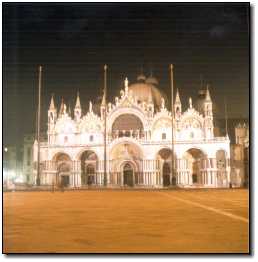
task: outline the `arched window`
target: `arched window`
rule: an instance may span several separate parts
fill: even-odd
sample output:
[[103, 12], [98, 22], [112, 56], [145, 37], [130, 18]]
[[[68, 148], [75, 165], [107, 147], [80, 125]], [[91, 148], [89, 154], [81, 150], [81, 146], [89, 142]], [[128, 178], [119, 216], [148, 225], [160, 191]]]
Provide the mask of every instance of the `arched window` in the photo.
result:
[[94, 136], [92, 135], [90, 135], [90, 142], [93, 142], [94, 138]]
[[166, 138], [166, 133], [162, 133], [162, 140], [165, 140]]

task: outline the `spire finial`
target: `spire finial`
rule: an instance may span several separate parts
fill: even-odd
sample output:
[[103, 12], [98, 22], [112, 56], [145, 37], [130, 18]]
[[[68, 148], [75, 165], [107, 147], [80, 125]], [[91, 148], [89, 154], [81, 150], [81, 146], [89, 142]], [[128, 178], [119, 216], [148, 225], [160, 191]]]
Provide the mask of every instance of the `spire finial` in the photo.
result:
[[80, 99], [79, 95], [79, 91], [77, 91], [77, 95], [75, 108], [81, 108]]
[[181, 104], [180, 96], [179, 95], [179, 91], [177, 87], [176, 96], [175, 103], [177, 104]]
[[206, 95], [205, 100], [207, 101], [211, 101], [211, 99], [209, 89], [209, 84], [207, 84], [206, 91]]
[[49, 110], [55, 110], [54, 99], [54, 95], [52, 92], [51, 96], [51, 100], [49, 108]]

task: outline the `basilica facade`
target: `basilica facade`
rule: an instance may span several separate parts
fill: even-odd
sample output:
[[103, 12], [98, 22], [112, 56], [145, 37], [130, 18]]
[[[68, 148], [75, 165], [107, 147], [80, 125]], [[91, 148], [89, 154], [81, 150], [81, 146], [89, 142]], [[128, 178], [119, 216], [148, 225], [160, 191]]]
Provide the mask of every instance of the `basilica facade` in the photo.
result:
[[[203, 99], [196, 105], [189, 97], [187, 109], [183, 111], [179, 92], [177, 89], [173, 106], [173, 116], [167, 105], [164, 97], [158, 87], [159, 83], [156, 78], [139, 75], [136, 82], [130, 84], [125, 78], [124, 85], [120, 92], [120, 96], [115, 98], [113, 103], [101, 104], [97, 113], [90, 101], [86, 114], [82, 113], [80, 97], [78, 92], [73, 113], [69, 112], [63, 100], [58, 111], [52, 96], [48, 112], [48, 122], [47, 141], [41, 141], [40, 146], [40, 185], [47, 185], [64, 186], [73, 188], [88, 187], [104, 187], [104, 159], [106, 159], [107, 181], [107, 187], [124, 187], [161, 188], [170, 186], [199, 188], [204, 187], [229, 187], [231, 182], [230, 173], [230, 141], [228, 136], [218, 137], [214, 136], [213, 105], [208, 86], [203, 92]], [[106, 110], [106, 158], [104, 151], [104, 133], [105, 108]], [[37, 161], [37, 142], [35, 140], [33, 150], [34, 163]], [[34, 175], [36, 182], [36, 169]]]

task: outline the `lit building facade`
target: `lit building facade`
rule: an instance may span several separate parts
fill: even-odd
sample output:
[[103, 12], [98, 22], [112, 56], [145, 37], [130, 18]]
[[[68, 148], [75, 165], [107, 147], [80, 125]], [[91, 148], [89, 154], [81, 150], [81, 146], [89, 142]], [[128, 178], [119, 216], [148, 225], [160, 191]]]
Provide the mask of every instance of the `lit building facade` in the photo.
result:
[[231, 175], [232, 185], [235, 187], [248, 187], [249, 183], [249, 127], [248, 125], [244, 123], [244, 124], [239, 123], [235, 128], [235, 144], [231, 144]]
[[[171, 186], [186, 187], [230, 187], [230, 141], [228, 137], [215, 137], [213, 122], [213, 105], [208, 87], [205, 91], [203, 102], [198, 104], [198, 112], [190, 97], [188, 108], [183, 112], [179, 93], [177, 89], [174, 104], [174, 117], [168, 109], [164, 99], [158, 87], [158, 81], [153, 77], [147, 78], [141, 74], [131, 86], [125, 78], [124, 87], [120, 92], [120, 96], [115, 98], [113, 103], [107, 103], [107, 129], [107, 145], [106, 149], [107, 187], [134, 187], [159, 188]], [[58, 113], [52, 96], [48, 112], [48, 139], [40, 144], [41, 167], [40, 180], [42, 185], [61, 185], [69, 187], [100, 187], [104, 185], [104, 118], [105, 106], [103, 102], [98, 113], [94, 112], [90, 101], [88, 111], [83, 116], [79, 94], [77, 94], [76, 103], [74, 108], [73, 117], [68, 111], [66, 105], [63, 100]], [[37, 162], [37, 141], [34, 142], [34, 162]], [[172, 119], [173, 119], [174, 153], [172, 157]], [[34, 177], [36, 182], [36, 170], [34, 170]]]

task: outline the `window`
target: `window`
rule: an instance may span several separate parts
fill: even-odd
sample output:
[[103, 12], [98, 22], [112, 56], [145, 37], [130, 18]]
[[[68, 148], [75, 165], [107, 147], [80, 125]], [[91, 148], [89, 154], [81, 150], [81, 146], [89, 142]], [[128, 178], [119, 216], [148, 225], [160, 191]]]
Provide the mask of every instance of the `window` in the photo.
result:
[[191, 138], [194, 138], [194, 132], [191, 132], [190, 135]]
[[90, 135], [90, 142], [93, 142], [94, 138], [93, 135]]
[[166, 138], [166, 133], [162, 133], [162, 140], [165, 140]]
[[68, 141], [68, 137], [66, 135], [64, 138], [64, 143], [67, 143]]

